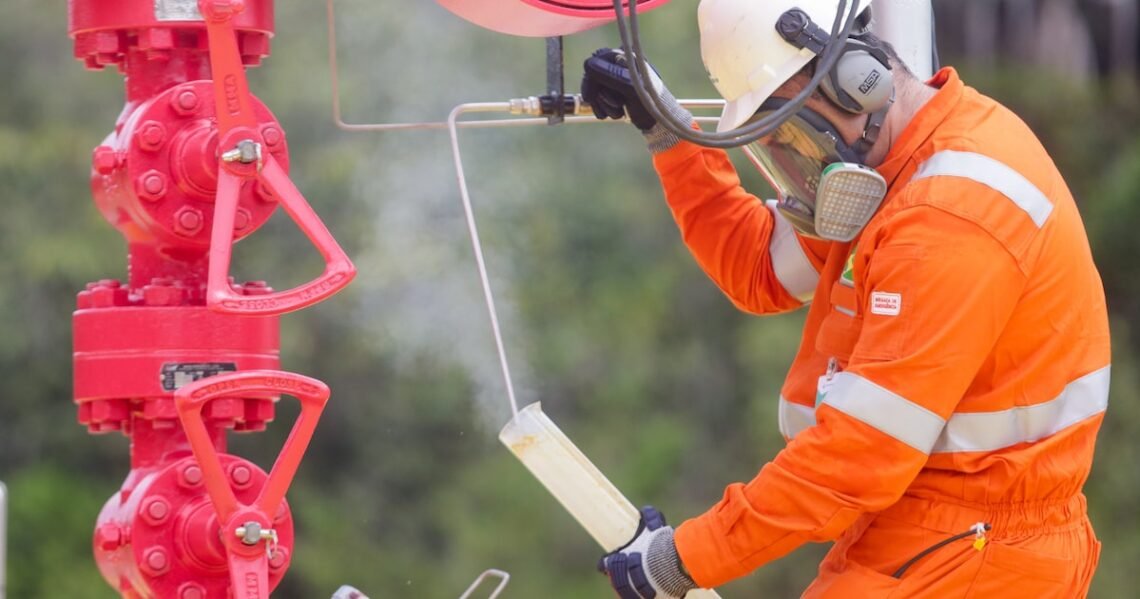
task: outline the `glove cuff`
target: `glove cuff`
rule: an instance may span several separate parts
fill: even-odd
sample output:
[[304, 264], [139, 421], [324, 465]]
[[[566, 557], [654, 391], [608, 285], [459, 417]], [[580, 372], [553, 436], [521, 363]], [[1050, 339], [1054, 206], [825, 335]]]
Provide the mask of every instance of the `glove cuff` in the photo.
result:
[[673, 530], [669, 528], [662, 534], [657, 534], [652, 540], [644, 558], [649, 577], [653, 585], [669, 597], [683, 597], [690, 591], [699, 587], [682, 569], [682, 563], [676, 548], [673, 536]]
[[[643, 132], [649, 151], [654, 154], [666, 151], [679, 143], [681, 139], [675, 134], [660, 123], [655, 123], [653, 127]], [[668, 116], [672, 116], [674, 120], [682, 122], [686, 127], [691, 127], [693, 122], [693, 115], [679, 104], [673, 95], [665, 88], [660, 94], [663, 106]]]

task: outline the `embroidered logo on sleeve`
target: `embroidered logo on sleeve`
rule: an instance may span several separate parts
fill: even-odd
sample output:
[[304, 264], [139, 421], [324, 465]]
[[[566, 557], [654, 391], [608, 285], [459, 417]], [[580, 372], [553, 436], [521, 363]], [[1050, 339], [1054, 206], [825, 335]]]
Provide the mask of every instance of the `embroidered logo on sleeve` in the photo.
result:
[[858, 249], [856, 245], [851, 251], [847, 259], [840, 278], [840, 283], [848, 287], [854, 287], [854, 265], [856, 253]]
[[896, 316], [900, 314], [902, 299], [901, 294], [895, 293], [877, 292], [873, 292], [871, 296], [870, 304], [870, 312], [873, 314], [889, 316]]

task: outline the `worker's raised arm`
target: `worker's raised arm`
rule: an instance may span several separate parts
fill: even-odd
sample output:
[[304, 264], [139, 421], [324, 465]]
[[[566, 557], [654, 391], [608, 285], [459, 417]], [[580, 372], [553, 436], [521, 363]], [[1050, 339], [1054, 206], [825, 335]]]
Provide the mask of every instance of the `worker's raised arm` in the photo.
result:
[[[643, 134], [663, 184], [667, 199], [686, 243], [699, 264], [734, 304], [743, 310], [758, 314], [788, 311], [811, 302], [830, 243], [821, 241], [809, 241], [795, 233], [789, 223], [757, 198], [743, 190], [736, 173], [725, 152], [685, 143], [657, 122], [639, 100], [630, 80], [626, 58], [620, 50], [601, 48], [585, 61], [581, 95], [599, 119], [627, 117]], [[692, 122], [692, 115], [677, 102], [656, 76], [650, 73], [654, 84], [673, 117], [682, 122]]]
[[682, 142], [654, 156], [654, 164], [661, 180], [666, 198], [683, 239], [700, 266], [730, 299], [742, 310], [760, 314], [791, 310], [811, 301], [830, 243], [801, 237], [774, 208], [774, 202], [765, 203], [742, 188], [736, 172], [724, 151]]

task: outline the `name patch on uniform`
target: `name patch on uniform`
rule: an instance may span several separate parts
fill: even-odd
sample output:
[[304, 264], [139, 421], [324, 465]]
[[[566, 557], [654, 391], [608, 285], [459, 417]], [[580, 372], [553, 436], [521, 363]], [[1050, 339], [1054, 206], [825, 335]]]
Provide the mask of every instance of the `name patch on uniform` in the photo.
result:
[[870, 312], [874, 314], [890, 316], [896, 316], [900, 313], [902, 300], [901, 295], [897, 293], [873, 292], [871, 296], [870, 304]]

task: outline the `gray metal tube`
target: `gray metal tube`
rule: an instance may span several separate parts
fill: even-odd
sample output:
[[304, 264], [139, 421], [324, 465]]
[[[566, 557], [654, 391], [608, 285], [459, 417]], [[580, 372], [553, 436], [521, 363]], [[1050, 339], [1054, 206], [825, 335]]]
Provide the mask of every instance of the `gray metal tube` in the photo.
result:
[[7, 505], [8, 503], [7, 490], [4, 484], [0, 481], [0, 599], [6, 598], [6, 543]]
[[873, 0], [872, 7], [873, 20], [872, 29], [875, 35], [889, 42], [896, 50], [902, 60], [917, 77], [924, 80], [933, 75], [933, 60], [932, 33], [933, 19], [932, 4], [930, 0]]

